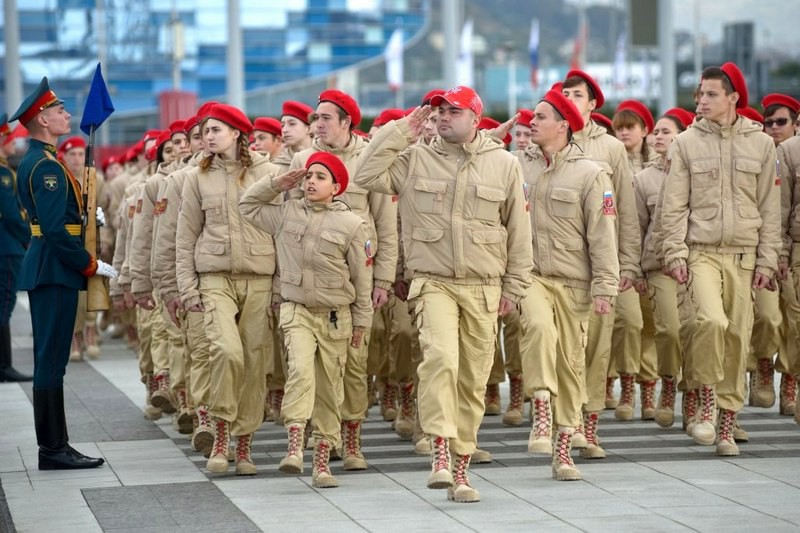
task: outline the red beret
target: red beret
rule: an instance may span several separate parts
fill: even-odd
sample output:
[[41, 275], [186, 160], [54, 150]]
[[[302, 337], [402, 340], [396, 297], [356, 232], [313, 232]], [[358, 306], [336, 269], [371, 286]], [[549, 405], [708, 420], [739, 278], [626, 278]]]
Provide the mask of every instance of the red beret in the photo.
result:
[[593, 112], [590, 118], [596, 123], [602, 126], [608, 131], [613, 131], [613, 124], [611, 120], [606, 116], [601, 113]]
[[472, 88], [465, 86], [458, 86], [449, 90], [443, 94], [437, 95], [431, 98], [430, 106], [439, 107], [444, 100], [459, 109], [469, 109], [479, 116], [483, 114], [483, 107], [482, 100]]
[[59, 146], [58, 151], [65, 153], [73, 149], [78, 148], [86, 148], [86, 142], [82, 137], [78, 136], [72, 136], [67, 139]]
[[152, 139], [157, 139], [157, 137], [161, 134], [161, 130], [156, 129], [152, 129], [146, 131], [141, 140], [142, 140], [143, 144]]
[[181, 120], [176, 120], [169, 125], [168, 129], [170, 136], [179, 133], [185, 133], [185, 122], [187, 121]]
[[800, 113], [800, 102], [792, 97], [784, 94], [773, 93], [765, 96], [764, 97], [761, 102], [762, 107], [766, 110], [767, 107], [774, 105], [778, 105], [786, 107], [796, 113]]
[[188, 136], [191, 131], [195, 127], [199, 125], [200, 121], [199, 116], [195, 115], [185, 120], [184, 125], [184, 131]]
[[654, 118], [648, 108], [642, 103], [636, 100], [625, 100], [618, 105], [615, 113], [626, 110], [633, 112], [644, 122], [647, 135], [652, 132], [655, 126]]
[[557, 81], [551, 86], [550, 90], [554, 90], [558, 92], [562, 92], [563, 88], [563, 82], [561, 81]]
[[309, 117], [314, 111], [311, 107], [303, 103], [296, 101], [290, 101], [292, 100], [283, 102], [281, 117], [286, 116], [291, 116], [297, 118], [307, 125], [309, 124]]
[[429, 105], [434, 96], [442, 95], [446, 92], [442, 89], [433, 89], [424, 96], [422, 100], [422, 105]]
[[737, 109], [742, 109], [748, 107], [748, 91], [743, 73], [741, 71], [733, 62], [727, 62], [720, 67], [720, 68], [728, 78], [735, 92], [739, 93], [739, 99], [736, 105]]
[[200, 106], [197, 112], [196, 116], [197, 116], [201, 123], [207, 116], [210, 109], [215, 105], [221, 104], [220, 102], [214, 101], [209, 101]]
[[163, 130], [157, 138], [156, 143], [146, 152], [145, 156], [148, 161], [152, 161], [156, 159], [157, 153], [159, 148], [164, 144], [171, 139], [171, 134], [169, 130]]
[[276, 119], [269, 117], [258, 117], [255, 121], [253, 125], [253, 130], [264, 131], [270, 133], [280, 138], [282, 134], [282, 127], [280, 122]]
[[676, 107], [668, 110], [663, 114], [666, 116], [671, 116], [677, 119], [685, 127], [683, 128], [688, 128], [693, 122], [696, 114], [681, 108]]
[[[499, 127], [501, 124], [500, 122], [490, 117], [482, 117], [478, 125], [478, 130], [492, 130]], [[511, 143], [511, 135], [507, 133], [505, 137], [502, 142], [507, 145]]]
[[518, 110], [519, 117], [516, 124], [524, 126], [530, 128], [531, 126], [531, 122], [533, 118], [533, 110], [525, 109]]
[[550, 89], [544, 96], [542, 100], [552, 105], [569, 124], [573, 134], [583, 129], [584, 122], [582, 117], [574, 103], [561, 93]]
[[416, 108], [417, 110], [417, 106], [413, 106], [404, 110], [404, 116], [408, 116], [412, 113], [413, 113]]
[[395, 108], [391, 108], [383, 110], [373, 122], [372, 126], [375, 127], [382, 126], [392, 121], [401, 119], [405, 117], [406, 115], [404, 110]]
[[765, 119], [758, 111], [751, 107], [747, 107], [743, 109], [737, 109], [737, 114], [751, 120], [759, 123], [763, 125]]
[[603, 107], [605, 100], [604, 95], [600, 87], [592, 76], [581, 70], [577, 69], [573, 69], [568, 72], [565, 79], [575, 76], [582, 78], [591, 89], [594, 94], [596, 101], [596, 105], [595, 109], [598, 110]]
[[135, 159], [140, 155], [141, 155], [144, 149], [144, 141], [140, 140], [128, 149], [125, 155], [126, 161], [131, 161]]
[[212, 106], [207, 113], [207, 118], [212, 118], [220, 121], [242, 132], [248, 136], [253, 130], [253, 125], [241, 110], [233, 106], [225, 104], [218, 104]]
[[106, 172], [109, 166], [116, 163], [123, 164], [123, 156], [119, 155], [110, 156], [105, 158], [101, 164], [102, 172]]
[[361, 121], [361, 113], [357, 102], [349, 95], [339, 90], [333, 89], [329, 89], [322, 92], [319, 96], [319, 103], [326, 102], [332, 103], [344, 110], [346, 114], [350, 116], [353, 128], [357, 127]]
[[349, 175], [346, 167], [339, 157], [329, 152], [317, 151], [312, 154], [307, 161], [305, 168], [309, 169], [312, 164], [320, 164], [326, 167], [333, 177], [336, 183], [340, 184], [339, 192], [335, 195], [340, 195], [345, 192], [349, 183]]

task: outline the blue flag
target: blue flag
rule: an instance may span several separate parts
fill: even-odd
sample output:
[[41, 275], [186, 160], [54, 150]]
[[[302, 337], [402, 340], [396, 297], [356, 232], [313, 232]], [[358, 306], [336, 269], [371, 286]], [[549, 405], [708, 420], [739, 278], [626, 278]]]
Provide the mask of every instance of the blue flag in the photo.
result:
[[98, 63], [87, 98], [80, 124], [80, 129], [89, 136], [92, 125], [96, 131], [100, 126], [115, 110], [101, 72], [100, 64]]

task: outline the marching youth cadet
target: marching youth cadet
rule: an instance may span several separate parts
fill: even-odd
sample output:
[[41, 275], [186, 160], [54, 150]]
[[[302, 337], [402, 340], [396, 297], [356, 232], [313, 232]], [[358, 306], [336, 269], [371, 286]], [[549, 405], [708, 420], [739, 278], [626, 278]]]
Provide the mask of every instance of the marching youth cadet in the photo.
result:
[[237, 475], [255, 475], [257, 471], [251, 457], [251, 446], [254, 433], [263, 422], [266, 387], [265, 377], [267, 365], [272, 363], [271, 327], [265, 319], [271, 299], [271, 282], [275, 267], [275, 249], [271, 235], [255, 227], [241, 216], [238, 205], [240, 195], [259, 178], [277, 171], [265, 155], [249, 150], [247, 139], [253, 127], [245, 115], [233, 106], [219, 104], [211, 107], [202, 124], [208, 155], [199, 162], [197, 171], [188, 173], [184, 182], [176, 236], [176, 276], [183, 306], [189, 313], [202, 313], [210, 352], [210, 376], [209, 413], [213, 419], [216, 435], [206, 469], [213, 473], [226, 473], [229, 467], [227, 455], [231, 436], [236, 438], [235, 461]]
[[176, 275], [176, 236], [182, 189], [187, 174], [196, 171], [198, 163], [208, 155], [204, 153], [204, 143], [201, 131], [201, 123], [207, 112], [215, 103], [202, 105], [196, 115], [185, 120], [184, 127], [192, 154], [183, 167], [169, 174], [159, 187], [155, 222], [153, 247], [156, 252], [151, 267], [151, 274], [154, 290], [158, 293], [168, 320], [181, 329], [185, 340], [184, 354], [172, 354], [171, 367], [176, 366], [176, 358], [183, 355], [184, 373], [184, 382], [179, 378], [171, 381], [170, 385], [175, 387], [174, 392], [180, 396], [182, 387], [186, 388], [189, 411], [194, 410], [197, 423], [192, 435], [192, 447], [203, 454], [206, 458], [210, 457], [214, 439], [214, 431], [208, 413], [210, 387], [209, 344], [205, 334], [203, 313], [187, 313], [181, 302]]
[[254, 150], [264, 153], [269, 154], [270, 158], [274, 158], [283, 151], [283, 143], [281, 135], [282, 126], [280, 121], [271, 117], [258, 117], [254, 122], [254, 131], [252, 135], [254, 140], [253, 145]]
[[[674, 139], [669, 155], [661, 217], [665, 263], [673, 278], [688, 289], [682, 303], [682, 320], [691, 323], [687, 351], [691, 378], [699, 384], [699, 407], [691, 435], [698, 444], [711, 445], [717, 440], [716, 455], [739, 455], [733, 434], [736, 414], [743, 407], [744, 397], [743, 379], [753, 323], [753, 290], [773, 290], [781, 247], [780, 228], [780, 183], [776, 175], [776, 155], [773, 140], [750, 121], [739, 118], [735, 109], [746, 107], [748, 96], [744, 76], [732, 62], [703, 70], [699, 103], [703, 119]], [[715, 431], [718, 407], [719, 421]]]
[[281, 134], [283, 141], [283, 150], [276, 157], [272, 159], [272, 163], [280, 167], [283, 172], [287, 171], [295, 154], [309, 148], [313, 142], [310, 127], [310, 121], [314, 111], [311, 107], [303, 103], [290, 100], [283, 102], [281, 116]]
[[[596, 413], [613, 404], [613, 378], [608, 378], [613, 333], [632, 342], [640, 337], [643, 326], [638, 294], [633, 287], [633, 282], [640, 277], [641, 242], [633, 190], [631, 169], [628, 163], [624, 145], [591, 119], [592, 111], [599, 110], [605, 101], [602, 91], [594, 79], [581, 70], [571, 70], [562, 85], [562, 91], [576, 106], [581, 113], [585, 126], [581, 131], [574, 134], [573, 140], [590, 158], [605, 170], [613, 186], [613, 200], [617, 214], [617, 237], [620, 271], [619, 292], [610, 313], [602, 315], [590, 314], [586, 360], [587, 402], [584, 408], [586, 419], [592, 418], [590, 413]], [[586, 441], [580, 428], [573, 439], [573, 448], [586, 447]], [[633, 380], [628, 380], [627, 389], [632, 400], [633, 394]], [[632, 417], [632, 408], [619, 414]]]
[[779, 262], [779, 278], [781, 282], [781, 304], [784, 320], [784, 328], [777, 366], [782, 375], [780, 390], [780, 413], [786, 415], [794, 414], [795, 421], [800, 424], [800, 411], [796, 406], [800, 373], [800, 303], [798, 297], [800, 286], [800, 238], [800, 175], [800, 137], [796, 136], [785, 138], [778, 133], [782, 128], [778, 121], [782, 118], [797, 118], [800, 113], [800, 102], [785, 95], [767, 95], [762, 101], [767, 117], [765, 122], [775, 120], [766, 130], [775, 140], [782, 139], [777, 146], [777, 153], [782, 202], [782, 227], [783, 245]]
[[[395, 278], [397, 253], [397, 208], [391, 196], [366, 190], [352, 182], [340, 199], [367, 223], [372, 253], [374, 258], [372, 299], [374, 309], [378, 309], [386, 303]], [[305, 163], [313, 153], [321, 151], [332, 153], [340, 158], [347, 168], [349, 175], [354, 175], [367, 143], [365, 139], [355, 133], [355, 127], [361, 122], [361, 112], [356, 101], [350, 95], [338, 90], [330, 89], [322, 92], [315, 112], [317, 133], [311, 148], [298, 153], [293, 159], [290, 169], [305, 168]], [[344, 379], [344, 401], [341, 408], [343, 441], [344, 470], [363, 470], [369, 467], [361, 451], [361, 425], [367, 414], [368, 406], [367, 381], [367, 364], [370, 335], [369, 330], [358, 347], [349, 346]], [[297, 197], [302, 197], [302, 191], [296, 189], [290, 193]]]
[[[322, 151], [311, 154], [304, 169], [297, 169], [276, 177], [267, 176], [249, 188], [239, 203], [243, 216], [258, 227], [275, 236], [281, 268], [281, 297], [280, 323], [288, 356], [288, 370], [283, 403], [283, 415], [288, 434], [288, 451], [279, 468], [284, 473], [303, 473], [303, 435], [307, 422], [312, 421], [315, 446], [312, 475], [312, 486], [320, 488], [338, 487], [339, 483], [329, 469], [330, 452], [340, 438], [341, 426], [340, 406], [343, 400], [343, 377], [349, 345], [358, 349], [372, 323], [372, 251], [366, 222], [335, 198], [347, 191], [349, 179], [347, 168], [336, 155]], [[270, 204], [274, 198], [295, 187], [300, 180], [304, 181], [304, 199], [289, 200], [275, 210]]]
[[642, 256], [641, 263], [644, 279], [637, 281], [637, 289], [648, 297], [652, 306], [654, 325], [654, 340], [657, 352], [657, 362], [658, 374], [661, 378], [661, 391], [654, 415], [655, 421], [662, 427], [671, 427], [674, 422], [674, 407], [678, 380], [681, 374], [683, 363], [678, 310], [678, 289], [675, 280], [663, 272], [663, 266], [656, 251], [662, 237], [657, 234], [657, 221], [660, 215], [658, 200], [664, 184], [667, 153], [674, 137], [685, 130], [693, 119], [691, 114], [679, 108], [673, 108], [658, 120], [653, 130], [655, 138], [653, 150], [656, 155], [645, 168], [634, 176], [634, 189], [642, 239]]
[[[631, 330], [618, 329], [612, 337], [612, 349], [614, 370], [611, 374], [620, 374], [622, 387], [622, 394], [615, 410], [615, 417], [628, 420], [633, 418], [635, 398], [633, 387], [636, 380], [640, 383], [642, 420], [653, 420], [656, 411], [657, 353], [654, 338], [655, 330], [652, 305], [646, 294], [644, 276], [636, 279], [635, 288], [638, 293], [643, 325], [640, 335], [635, 336]], [[655, 122], [648, 108], [637, 100], [624, 100], [616, 109], [612, 125], [616, 136], [625, 146], [633, 175], [642, 171], [654, 155], [647, 141], [655, 126]]]
[[408, 116], [381, 128], [362, 154], [355, 180], [360, 186], [385, 194], [398, 195], [406, 266], [415, 275], [407, 295], [413, 306], [424, 359], [418, 368], [419, 380], [418, 402], [422, 430], [432, 438], [431, 469], [428, 488], [448, 488], [448, 498], [460, 502], [479, 502], [479, 493], [470, 485], [468, 470], [484, 410], [483, 400], [492, 363], [498, 328], [497, 316], [508, 314], [524, 295], [529, 284], [532, 261], [530, 225], [526, 217], [522, 175], [517, 160], [485, 132], [477, 130], [484, 106], [475, 90], [461, 85], [431, 99], [431, 106], [439, 106], [438, 135], [430, 145], [412, 144], [421, 133], [430, 110], [426, 105]]
[[18, 382], [31, 381], [34, 377], [19, 373], [12, 365], [12, 353], [10, 320], [16, 301], [17, 283], [23, 258], [30, 242], [31, 233], [26, 211], [22, 208], [17, 191], [17, 182], [15, 172], [8, 166], [6, 147], [6, 140], [11, 131], [8, 125], [7, 114], [3, 113], [0, 117], [0, 382]]
[[[751, 391], [752, 405], [760, 407], [771, 407], [775, 403], [774, 374], [776, 368], [781, 374], [779, 409], [782, 414], [794, 415], [795, 393], [796, 384], [790, 370], [791, 362], [798, 354], [798, 339], [787, 340], [789, 318], [787, 314], [787, 299], [796, 300], [796, 296], [783, 289], [784, 276], [781, 276], [781, 293], [770, 291], [755, 291], [755, 315], [752, 341], [752, 357], [748, 364], [748, 368], [751, 372]], [[776, 147], [794, 136], [793, 123], [800, 111], [800, 102], [785, 94], [767, 94], [760, 103], [764, 109], [764, 130], [773, 140]], [[782, 263], [789, 265], [788, 257], [782, 257]], [[777, 360], [773, 366], [773, 354], [778, 353]]]
[[113, 278], [118, 274], [110, 265], [90, 255], [84, 248], [81, 238], [81, 227], [84, 211], [79, 181], [66, 167], [57, 160], [55, 145], [59, 136], [69, 134], [71, 116], [49, 86], [45, 76], [32, 94], [28, 96], [10, 120], [17, 120], [29, 130], [31, 136], [29, 148], [18, 168], [18, 189], [21, 201], [30, 218], [33, 238], [23, 260], [18, 289], [28, 291], [34, 338], [34, 368], [33, 391], [34, 417], [38, 446], [38, 465], [40, 470], [80, 469], [102, 466], [104, 459], [84, 456], [69, 445], [64, 408], [63, 379], [68, 361], [79, 290], [86, 290], [88, 277], [97, 275]]
[[613, 121], [601, 113], [597, 112], [592, 112], [590, 117], [596, 124], [606, 129], [607, 133], [613, 137], [616, 137], [613, 127]]
[[[534, 418], [528, 445], [529, 453], [552, 454], [552, 474], [554, 479], [564, 481], [582, 479], [570, 456], [572, 437], [582, 421], [582, 405], [586, 396], [584, 373], [586, 340], [590, 313], [608, 314], [618, 290], [619, 268], [615, 243], [616, 227], [614, 221], [616, 216], [611, 185], [603, 170], [572, 142], [572, 134], [583, 129], [584, 121], [576, 106], [560, 92], [550, 90], [536, 106], [531, 124], [532, 144], [519, 155], [528, 196], [533, 248], [533, 277], [531, 286], [520, 303], [520, 345], [526, 392], [532, 396]], [[589, 446], [581, 452], [584, 457], [593, 458], [588, 452], [605, 453], [595, 444], [594, 430], [598, 413], [592, 413], [585, 422], [585, 433]], [[554, 438], [553, 423], [558, 428]]]

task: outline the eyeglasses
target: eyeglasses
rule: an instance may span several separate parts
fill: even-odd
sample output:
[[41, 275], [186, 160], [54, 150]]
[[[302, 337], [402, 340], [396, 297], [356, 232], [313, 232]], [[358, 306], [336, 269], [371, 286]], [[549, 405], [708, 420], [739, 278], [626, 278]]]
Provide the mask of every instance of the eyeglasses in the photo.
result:
[[765, 128], [770, 128], [776, 125], [780, 127], [784, 127], [790, 122], [789, 118], [783, 117], [776, 119], [768, 119], [764, 121]]

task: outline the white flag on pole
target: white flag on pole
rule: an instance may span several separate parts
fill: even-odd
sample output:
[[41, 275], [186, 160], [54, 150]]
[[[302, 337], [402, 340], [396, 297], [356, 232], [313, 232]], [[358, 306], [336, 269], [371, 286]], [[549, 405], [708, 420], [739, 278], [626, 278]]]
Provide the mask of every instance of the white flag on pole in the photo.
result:
[[459, 52], [456, 71], [457, 84], [474, 87], [474, 73], [472, 48], [473, 36], [473, 20], [467, 20], [461, 32]]
[[387, 81], [392, 91], [398, 91], [403, 85], [403, 31], [399, 28], [394, 30], [388, 41], [384, 54], [386, 62], [386, 73]]

